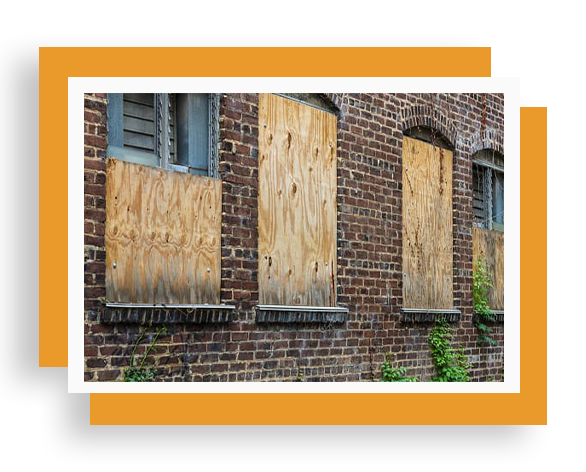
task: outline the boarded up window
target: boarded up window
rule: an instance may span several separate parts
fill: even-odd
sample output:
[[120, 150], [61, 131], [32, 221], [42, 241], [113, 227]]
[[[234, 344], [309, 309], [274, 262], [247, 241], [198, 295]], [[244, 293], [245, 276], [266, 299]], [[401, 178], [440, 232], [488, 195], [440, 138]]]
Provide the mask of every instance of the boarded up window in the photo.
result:
[[218, 304], [220, 299], [221, 184], [219, 180], [155, 168], [108, 158], [107, 172], [106, 221], [106, 296], [108, 302], [200, 304], [201, 303]]
[[260, 304], [277, 305], [336, 306], [336, 186], [337, 182], [336, 163], [336, 116], [292, 100], [270, 94], [259, 94], [259, 129], [259, 298]]
[[475, 268], [481, 254], [486, 264], [488, 272], [492, 278], [493, 287], [489, 289], [488, 296], [488, 302], [491, 310], [504, 311], [504, 233], [476, 227], [473, 230], [473, 263]]
[[452, 215], [452, 151], [404, 136], [403, 144], [403, 296], [405, 308], [424, 309], [453, 309], [453, 238]]

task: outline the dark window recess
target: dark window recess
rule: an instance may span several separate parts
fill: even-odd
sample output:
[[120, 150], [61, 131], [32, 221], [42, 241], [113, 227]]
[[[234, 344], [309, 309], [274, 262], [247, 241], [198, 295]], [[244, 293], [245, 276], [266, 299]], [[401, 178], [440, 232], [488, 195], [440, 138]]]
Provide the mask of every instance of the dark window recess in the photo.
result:
[[441, 134], [438, 130], [424, 126], [415, 126], [404, 131], [404, 135], [415, 139], [429, 143], [436, 147], [440, 147], [445, 149], [452, 150], [455, 148], [453, 146], [446, 137]]
[[299, 102], [327, 112], [331, 113], [335, 115], [339, 114], [340, 110], [325, 94], [319, 93], [277, 93], [276, 95], [282, 96]]
[[475, 225], [479, 227], [497, 230], [504, 231], [504, 157], [499, 153], [493, 150], [483, 150], [476, 154], [473, 160], [473, 206]]

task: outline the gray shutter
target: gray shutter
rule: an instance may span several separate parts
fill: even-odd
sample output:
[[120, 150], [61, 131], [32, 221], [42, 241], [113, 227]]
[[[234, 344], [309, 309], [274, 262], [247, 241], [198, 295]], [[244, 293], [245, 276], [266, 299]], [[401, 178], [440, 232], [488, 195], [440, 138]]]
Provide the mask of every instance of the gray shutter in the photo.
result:
[[476, 164], [473, 164], [473, 210], [476, 221], [478, 223], [482, 226], [485, 218], [484, 201], [484, 168]]
[[127, 161], [145, 165], [156, 166], [160, 165], [157, 149], [156, 130], [156, 113], [154, 94], [127, 94], [115, 93], [108, 95], [108, 156]]
[[176, 136], [177, 132], [176, 121], [176, 94], [172, 93], [173, 94], [169, 94], [169, 148], [169, 163], [176, 163], [177, 158], [176, 147]]
[[134, 149], [145, 152], [155, 153], [156, 145], [155, 107], [154, 94], [143, 93], [139, 94], [129, 94], [123, 94], [123, 119], [124, 141], [124, 147]]

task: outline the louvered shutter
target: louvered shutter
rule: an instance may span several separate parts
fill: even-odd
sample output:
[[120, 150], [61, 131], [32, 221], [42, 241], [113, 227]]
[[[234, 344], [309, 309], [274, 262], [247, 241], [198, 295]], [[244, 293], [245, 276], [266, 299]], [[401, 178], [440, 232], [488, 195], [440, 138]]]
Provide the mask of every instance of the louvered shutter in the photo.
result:
[[477, 223], [484, 227], [485, 211], [484, 203], [485, 199], [484, 186], [484, 176], [485, 168], [473, 163], [473, 204], [474, 216]]
[[145, 152], [156, 153], [156, 134], [155, 111], [155, 94], [143, 93], [125, 93], [123, 96], [123, 117], [124, 147]]
[[116, 93], [108, 95], [108, 157], [112, 157], [129, 162], [153, 166], [159, 166], [160, 162], [158, 154], [157, 129], [156, 117], [155, 94], [127, 94]]

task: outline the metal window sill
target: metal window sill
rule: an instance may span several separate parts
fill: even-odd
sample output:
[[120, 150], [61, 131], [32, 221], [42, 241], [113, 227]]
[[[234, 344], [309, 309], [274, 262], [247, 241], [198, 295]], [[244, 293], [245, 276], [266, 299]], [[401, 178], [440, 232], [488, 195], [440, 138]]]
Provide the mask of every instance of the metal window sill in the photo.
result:
[[104, 323], [125, 323], [148, 324], [178, 323], [189, 324], [202, 324], [209, 323], [213, 324], [233, 322], [233, 312], [236, 306], [221, 304], [216, 305], [208, 304], [154, 304], [132, 303], [105, 303], [102, 311], [101, 320]]
[[400, 308], [400, 312], [402, 316], [402, 322], [407, 323], [422, 323], [435, 322], [440, 319], [444, 319], [448, 322], [452, 323], [459, 322], [461, 318], [461, 311], [457, 309], [430, 309], [408, 308]]
[[326, 323], [330, 324], [347, 322], [349, 309], [342, 307], [302, 306], [276, 305], [257, 305], [255, 308], [257, 316], [256, 319], [257, 323]]

